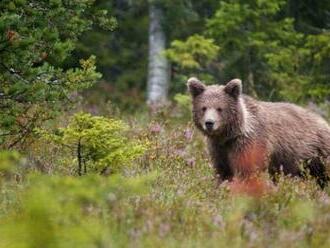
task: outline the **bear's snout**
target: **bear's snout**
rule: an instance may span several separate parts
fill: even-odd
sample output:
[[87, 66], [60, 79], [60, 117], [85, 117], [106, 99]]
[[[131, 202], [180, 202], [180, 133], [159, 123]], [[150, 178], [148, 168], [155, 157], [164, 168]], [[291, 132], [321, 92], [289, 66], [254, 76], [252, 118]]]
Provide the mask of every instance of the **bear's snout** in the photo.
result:
[[212, 131], [214, 127], [215, 122], [212, 120], [206, 120], [205, 123], [205, 127], [208, 131]]

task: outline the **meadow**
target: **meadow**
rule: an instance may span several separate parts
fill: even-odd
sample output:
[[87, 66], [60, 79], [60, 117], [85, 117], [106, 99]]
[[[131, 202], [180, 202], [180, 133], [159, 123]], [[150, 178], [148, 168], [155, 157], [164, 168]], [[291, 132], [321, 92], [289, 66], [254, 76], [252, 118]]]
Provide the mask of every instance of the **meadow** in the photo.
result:
[[[40, 136], [32, 140], [24, 154], [8, 152], [1, 153], [0, 162], [1, 179], [0, 184], [0, 246], [5, 248], [18, 247], [284, 247], [330, 247], [330, 189], [320, 190], [313, 180], [303, 180], [279, 175], [278, 182], [270, 192], [256, 196], [231, 192], [227, 184], [217, 185], [213, 170], [209, 162], [203, 138], [194, 127], [191, 120], [189, 105], [185, 96], [179, 95], [176, 103], [151, 115], [146, 111], [138, 111], [139, 114], [125, 114], [106, 104], [96, 112], [100, 115], [123, 120], [129, 126], [121, 135], [144, 142], [145, 148], [139, 156], [122, 164], [115, 170], [105, 173], [92, 163], [87, 163], [87, 172], [80, 176], [77, 173], [77, 160], [72, 150], [67, 150], [59, 143], [52, 143]], [[66, 127], [70, 121], [70, 116], [61, 116], [51, 123], [52, 128], [59, 126]]]

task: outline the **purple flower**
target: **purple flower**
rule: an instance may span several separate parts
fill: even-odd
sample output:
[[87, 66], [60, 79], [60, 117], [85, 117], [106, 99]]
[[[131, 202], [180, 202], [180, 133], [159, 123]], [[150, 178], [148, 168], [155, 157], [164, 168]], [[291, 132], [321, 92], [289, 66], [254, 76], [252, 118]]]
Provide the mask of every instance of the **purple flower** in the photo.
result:
[[151, 125], [149, 129], [152, 133], [160, 133], [162, 129], [161, 125], [157, 123], [155, 123]]
[[191, 129], [189, 128], [188, 128], [184, 130], [184, 137], [189, 141], [192, 139], [193, 133]]
[[194, 167], [196, 163], [196, 160], [193, 158], [189, 158], [191, 159], [186, 159], [186, 164], [190, 167]]

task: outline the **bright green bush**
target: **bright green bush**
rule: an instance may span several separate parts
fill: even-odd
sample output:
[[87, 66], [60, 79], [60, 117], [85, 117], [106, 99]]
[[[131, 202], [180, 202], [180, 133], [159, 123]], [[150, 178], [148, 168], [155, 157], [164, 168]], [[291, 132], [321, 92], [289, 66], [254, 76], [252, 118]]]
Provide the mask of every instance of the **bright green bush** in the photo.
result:
[[112, 173], [117, 172], [124, 167], [126, 167], [135, 159], [143, 154], [146, 150], [148, 145], [146, 141], [143, 142], [129, 137], [128, 130], [128, 126], [121, 120], [107, 118], [98, 116], [94, 116], [84, 113], [79, 113], [74, 115], [67, 127], [58, 129], [53, 132], [48, 132], [41, 130], [36, 130], [43, 138], [52, 142], [60, 146], [63, 150], [67, 149], [74, 155], [71, 160], [71, 163], [77, 164], [77, 171], [78, 175], [86, 174], [87, 170], [96, 171], [102, 173]]

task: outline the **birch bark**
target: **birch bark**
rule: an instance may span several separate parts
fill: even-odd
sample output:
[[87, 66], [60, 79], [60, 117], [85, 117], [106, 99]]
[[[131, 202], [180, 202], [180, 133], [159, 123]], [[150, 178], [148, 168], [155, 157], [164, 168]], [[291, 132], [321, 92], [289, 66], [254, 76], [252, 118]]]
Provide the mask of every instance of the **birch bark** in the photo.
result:
[[156, 4], [150, 1], [149, 8], [149, 52], [148, 71], [147, 94], [147, 103], [150, 105], [162, 105], [166, 103], [168, 95], [169, 81], [169, 64], [167, 59], [163, 54], [166, 48], [166, 35], [163, 27], [161, 22], [162, 22], [164, 15], [162, 8]]

